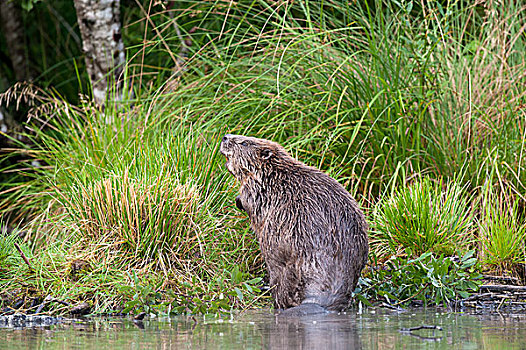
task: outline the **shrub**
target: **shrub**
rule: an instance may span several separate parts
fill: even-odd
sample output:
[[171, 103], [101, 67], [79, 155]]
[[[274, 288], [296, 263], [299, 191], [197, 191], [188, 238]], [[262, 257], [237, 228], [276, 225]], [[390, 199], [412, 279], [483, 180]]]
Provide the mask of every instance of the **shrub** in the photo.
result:
[[372, 245], [380, 256], [387, 254], [396, 254], [405, 250], [415, 257], [430, 251], [439, 254], [451, 255], [462, 250], [468, 244], [472, 230], [472, 219], [468, 205], [469, 198], [465, 194], [463, 188], [453, 181], [449, 183], [442, 190], [442, 181], [433, 183], [427, 177], [407, 187], [400, 189], [381, 202], [373, 212], [372, 236]]
[[369, 300], [384, 300], [389, 304], [404, 305], [416, 300], [420, 300], [426, 305], [436, 305], [447, 304], [459, 298], [467, 298], [472, 291], [477, 291], [479, 286], [482, 282], [480, 273], [478, 272], [477, 259], [473, 256], [475, 251], [469, 251], [460, 258], [445, 257], [444, 255], [437, 256], [430, 252], [425, 253], [414, 259], [403, 257], [393, 257], [387, 261], [384, 268], [372, 270], [368, 277], [361, 279], [357, 290], [358, 300], [364, 301]]

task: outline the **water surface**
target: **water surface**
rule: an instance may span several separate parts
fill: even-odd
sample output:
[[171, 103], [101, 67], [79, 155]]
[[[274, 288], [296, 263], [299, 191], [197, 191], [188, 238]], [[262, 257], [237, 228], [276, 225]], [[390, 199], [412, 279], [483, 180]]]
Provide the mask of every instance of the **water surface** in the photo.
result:
[[[185, 316], [149, 319], [142, 322], [135, 322], [129, 319], [95, 319], [52, 326], [20, 329], [0, 329], [0, 349], [115, 349], [119, 348], [134, 349], [307, 349], [516, 349], [526, 349], [526, 314], [499, 314], [483, 315], [438, 311], [434, 309], [398, 312], [381, 309], [369, 309], [362, 312], [354, 312], [297, 318], [277, 318], [268, 310], [251, 311], [231, 317], [199, 316]], [[442, 330], [420, 330], [409, 332], [403, 330], [423, 325], [439, 326]]]

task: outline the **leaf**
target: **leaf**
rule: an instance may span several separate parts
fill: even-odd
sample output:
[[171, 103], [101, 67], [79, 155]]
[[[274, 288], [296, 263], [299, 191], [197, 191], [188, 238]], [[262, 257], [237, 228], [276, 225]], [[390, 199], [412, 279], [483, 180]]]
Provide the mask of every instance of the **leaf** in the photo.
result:
[[241, 290], [239, 288], [235, 287], [234, 289], [240, 301], [243, 301], [243, 294]]
[[458, 294], [463, 298], [464, 298], [464, 299], [469, 297], [470, 293], [469, 293], [465, 291], [457, 291]]
[[408, 264], [414, 263], [416, 262], [420, 262], [427, 259], [430, 256], [432, 256], [432, 252], [426, 252], [417, 258], [412, 260], [408, 261]]
[[371, 307], [372, 305], [372, 303], [367, 300], [364, 296], [360, 294], [356, 294], [355, 297], [357, 299], [365, 305]]
[[252, 279], [251, 279], [247, 281], [246, 282], [246, 283], [251, 284], [257, 284], [261, 282], [262, 280], [262, 278], [261, 277], [257, 277]]
[[253, 291], [251, 287], [248, 283], [243, 283], [243, 284], [245, 288], [249, 293], [253, 293]]
[[468, 289], [472, 289], [475, 293], [476, 292], [479, 290], [479, 284], [472, 281], [466, 281], [466, 284]]
[[461, 268], [464, 269], [468, 268], [475, 265], [477, 261], [477, 259], [475, 258], [470, 258], [462, 263]]

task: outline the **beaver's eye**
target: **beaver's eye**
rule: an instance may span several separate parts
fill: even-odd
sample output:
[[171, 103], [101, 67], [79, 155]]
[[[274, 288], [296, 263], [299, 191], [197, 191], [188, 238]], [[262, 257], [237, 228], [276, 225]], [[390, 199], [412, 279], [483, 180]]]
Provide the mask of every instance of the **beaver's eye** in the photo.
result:
[[245, 147], [249, 145], [248, 141], [245, 141], [241, 142], [241, 145]]

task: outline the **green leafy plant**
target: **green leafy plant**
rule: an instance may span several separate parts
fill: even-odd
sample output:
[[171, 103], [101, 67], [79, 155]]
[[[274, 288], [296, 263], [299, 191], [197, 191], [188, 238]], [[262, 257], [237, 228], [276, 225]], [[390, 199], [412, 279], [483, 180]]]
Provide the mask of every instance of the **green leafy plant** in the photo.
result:
[[160, 281], [156, 284], [145, 281], [141, 282], [134, 271], [129, 275], [131, 284], [120, 286], [119, 290], [125, 294], [127, 300], [124, 305], [123, 313], [134, 312], [143, 312], [158, 314], [208, 314], [229, 312], [244, 305], [255, 306], [263, 297], [259, 288], [261, 278], [251, 278], [248, 274], [240, 272], [238, 267], [234, 267], [231, 272], [224, 270], [224, 274], [208, 284], [203, 284], [194, 276], [191, 281], [182, 283], [178, 290], [168, 289], [162, 287], [165, 281]]
[[252, 278], [247, 274], [241, 272], [236, 265], [231, 271], [224, 271], [224, 275], [217, 278], [214, 282], [207, 285], [206, 288], [196, 288], [191, 285], [187, 285], [187, 294], [182, 296], [180, 295], [172, 294], [173, 300], [170, 304], [170, 308], [179, 314], [188, 313], [212, 313], [231, 312], [235, 309], [239, 309], [243, 305], [247, 305], [245, 308], [258, 305], [258, 301], [261, 302], [265, 300], [259, 288], [262, 278], [258, 277]]
[[462, 250], [468, 243], [473, 230], [472, 219], [468, 204], [469, 198], [462, 187], [455, 182], [451, 182], [443, 186], [441, 181], [434, 183], [428, 178], [424, 178], [408, 187], [399, 189], [380, 203], [373, 212], [372, 239], [372, 244], [378, 255], [396, 254], [404, 250], [414, 257], [429, 252], [440, 254], [451, 255]]
[[393, 257], [386, 262], [384, 266], [373, 269], [367, 277], [362, 278], [356, 291], [358, 300], [364, 301], [384, 301], [391, 305], [407, 305], [417, 300], [421, 301], [424, 305], [444, 305], [461, 298], [467, 298], [471, 292], [476, 292], [482, 282], [474, 251], [469, 251], [460, 258], [447, 257], [443, 255], [437, 256], [430, 252], [425, 253], [415, 258]]
[[141, 283], [135, 271], [131, 271], [128, 275], [132, 283], [131, 285], [124, 285], [119, 287], [120, 291], [126, 294], [132, 291], [133, 295], [125, 303], [122, 312], [124, 313], [128, 313], [133, 310], [136, 312], [156, 313], [154, 305], [160, 303], [162, 299], [162, 295], [159, 291], [163, 283], [163, 281], [156, 284], [148, 283]]

